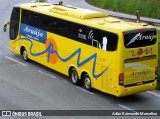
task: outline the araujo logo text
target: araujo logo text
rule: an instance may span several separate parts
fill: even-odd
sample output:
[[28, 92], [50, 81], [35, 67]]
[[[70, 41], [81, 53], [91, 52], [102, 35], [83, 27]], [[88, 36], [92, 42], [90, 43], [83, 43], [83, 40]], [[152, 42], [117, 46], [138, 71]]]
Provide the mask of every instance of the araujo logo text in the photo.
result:
[[36, 29], [35, 30], [30, 28], [27, 26], [26, 27], [24, 30], [25, 32], [30, 33], [33, 35], [36, 35], [36, 37], [43, 37], [44, 34], [43, 33], [42, 34], [40, 30]]
[[126, 46], [127, 46], [139, 40], [148, 40], [153, 41], [151, 40], [156, 39], [156, 35], [153, 33], [152, 33], [149, 35], [144, 36], [140, 33], [139, 33], [135, 36], [134, 36]]
[[151, 70], [150, 69], [146, 69], [142, 71], [133, 72], [132, 74], [133, 76], [144, 75], [151, 73]]
[[21, 24], [20, 29], [20, 31], [21, 35], [22, 35], [35, 40], [45, 44], [46, 43], [47, 33], [47, 32], [41, 29], [35, 27], [29, 26], [31, 25]]

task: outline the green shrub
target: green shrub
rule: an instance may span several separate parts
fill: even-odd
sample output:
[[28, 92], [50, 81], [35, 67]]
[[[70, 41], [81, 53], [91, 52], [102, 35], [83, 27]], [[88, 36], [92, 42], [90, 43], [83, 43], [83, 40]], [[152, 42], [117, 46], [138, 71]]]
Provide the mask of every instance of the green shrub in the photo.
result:
[[137, 9], [139, 12], [140, 10], [141, 15], [144, 16], [154, 18], [160, 18], [160, 0], [86, 0], [90, 3], [96, 6], [106, 9], [116, 11], [118, 11], [130, 14], [136, 14]]

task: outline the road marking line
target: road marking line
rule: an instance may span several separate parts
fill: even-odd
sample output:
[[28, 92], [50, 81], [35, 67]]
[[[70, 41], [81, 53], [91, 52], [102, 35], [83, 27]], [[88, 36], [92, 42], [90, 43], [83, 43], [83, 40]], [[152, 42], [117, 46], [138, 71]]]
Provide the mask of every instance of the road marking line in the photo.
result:
[[160, 98], [160, 95], [150, 91], [147, 91], [147, 93], [149, 93]]
[[27, 65], [14, 59], [7, 56], [4, 57], [15, 62], [20, 64], [24, 66], [28, 66]]
[[54, 78], [56, 78], [56, 77], [50, 74], [43, 72], [39, 70], [38, 72], [47, 76]]
[[129, 110], [134, 111], [134, 110], [123, 105], [119, 104], [118, 103], [119, 106], [127, 110]]
[[93, 95], [95, 93], [93, 93], [82, 88], [78, 86], [76, 86], [77, 88], [83, 91]]

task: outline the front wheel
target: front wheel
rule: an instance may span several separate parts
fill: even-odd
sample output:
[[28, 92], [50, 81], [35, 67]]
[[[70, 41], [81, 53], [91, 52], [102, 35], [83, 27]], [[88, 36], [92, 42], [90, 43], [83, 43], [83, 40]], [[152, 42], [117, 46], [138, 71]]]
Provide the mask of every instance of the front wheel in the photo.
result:
[[85, 74], [83, 77], [83, 84], [86, 90], [91, 91], [92, 91], [91, 82], [91, 80], [88, 74]]
[[28, 54], [25, 48], [24, 47], [22, 55], [24, 60], [28, 62], [29, 61]]

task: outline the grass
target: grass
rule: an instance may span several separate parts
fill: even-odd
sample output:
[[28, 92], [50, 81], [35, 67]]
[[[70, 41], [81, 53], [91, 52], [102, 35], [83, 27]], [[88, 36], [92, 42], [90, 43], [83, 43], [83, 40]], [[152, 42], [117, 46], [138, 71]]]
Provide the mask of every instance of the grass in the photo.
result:
[[106, 9], [114, 11], [117, 11], [130, 14], [136, 14], [137, 11], [140, 11], [141, 16], [144, 16], [154, 18], [160, 19], [160, 0], [85, 0], [88, 2], [93, 5]]

